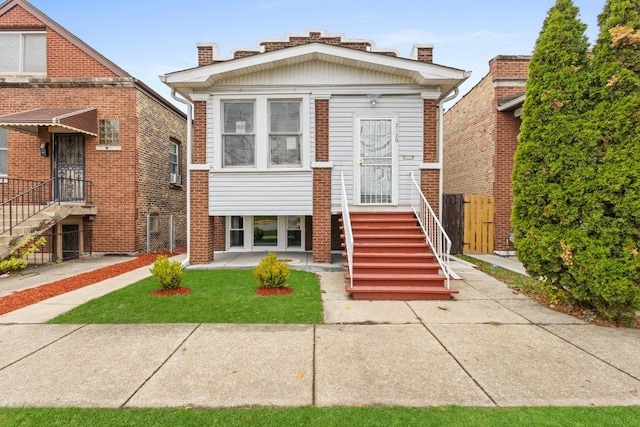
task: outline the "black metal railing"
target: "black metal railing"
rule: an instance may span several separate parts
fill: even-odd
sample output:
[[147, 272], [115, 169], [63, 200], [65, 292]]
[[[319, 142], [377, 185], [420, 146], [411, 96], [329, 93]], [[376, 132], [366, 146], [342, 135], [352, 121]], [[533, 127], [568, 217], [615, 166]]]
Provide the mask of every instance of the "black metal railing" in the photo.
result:
[[25, 221], [53, 204], [65, 202], [79, 202], [92, 203], [92, 183], [88, 181], [61, 177], [56, 177], [44, 182], [5, 178], [0, 179], [1, 193], [3, 197], [0, 207], [0, 215], [2, 219], [2, 226], [0, 234], [8, 233], [12, 236], [14, 227]]
[[[93, 236], [91, 230], [82, 230], [64, 231], [60, 233], [55, 232], [54, 228], [50, 228], [44, 232], [32, 238], [14, 252], [14, 256], [21, 256], [22, 252], [28, 248], [41, 237], [44, 237], [46, 242], [35, 252], [25, 256], [25, 258], [29, 266], [41, 265], [61, 260], [65, 261], [82, 257], [84, 255], [92, 256]], [[59, 242], [62, 250], [61, 257], [56, 254], [56, 248]]]

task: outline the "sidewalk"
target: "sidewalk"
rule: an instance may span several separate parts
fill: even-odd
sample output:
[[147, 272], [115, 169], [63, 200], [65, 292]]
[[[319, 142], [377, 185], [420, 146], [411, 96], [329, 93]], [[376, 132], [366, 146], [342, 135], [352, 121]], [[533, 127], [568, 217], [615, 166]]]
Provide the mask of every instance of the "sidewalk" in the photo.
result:
[[[460, 292], [453, 301], [350, 301], [344, 289], [343, 272], [319, 271], [324, 307], [324, 325], [240, 325], [218, 324], [86, 325], [0, 324], [0, 402], [5, 406], [152, 407], [193, 407], [379, 405], [423, 406], [440, 405], [484, 406], [595, 405], [640, 405], [640, 366], [636, 355], [640, 346], [640, 330], [597, 327], [541, 306], [462, 262], [453, 265], [462, 279], [451, 282]], [[34, 322], [42, 309], [34, 306], [29, 315], [22, 309], [25, 323]], [[112, 279], [113, 283], [138, 280], [133, 276]]]

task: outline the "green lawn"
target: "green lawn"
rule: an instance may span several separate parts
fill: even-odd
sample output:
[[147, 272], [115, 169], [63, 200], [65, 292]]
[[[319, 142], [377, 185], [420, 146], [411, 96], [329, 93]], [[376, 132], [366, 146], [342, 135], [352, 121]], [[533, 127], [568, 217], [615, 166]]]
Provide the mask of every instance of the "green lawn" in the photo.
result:
[[87, 303], [50, 321], [50, 323], [247, 323], [286, 323], [319, 324], [323, 321], [321, 295], [318, 278], [314, 273], [292, 270], [288, 283], [294, 290], [292, 294], [281, 296], [259, 296], [254, 293], [257, 285], [250, 269], [186, 270], [182, 286], [192, 288], [191, 294], [171, 296], [152, 296], [151, 293], [159, 287], [155, 279], [151, 277]]
[[417, 408], [381, 407], [336, 407], [324, 408], [302, 407], [303, 408], [207, 409], [136, 409], [18, 408], [12, 409], [0, 408], [0, 426], [90, 426], [94, 427], [107, 426], [280, 426], [386, 426], [461, 426], [577, 426], [636, 426], [640, 415], [640, 407], [547, 407], [525, 408], [476, 408], [454, 407]]

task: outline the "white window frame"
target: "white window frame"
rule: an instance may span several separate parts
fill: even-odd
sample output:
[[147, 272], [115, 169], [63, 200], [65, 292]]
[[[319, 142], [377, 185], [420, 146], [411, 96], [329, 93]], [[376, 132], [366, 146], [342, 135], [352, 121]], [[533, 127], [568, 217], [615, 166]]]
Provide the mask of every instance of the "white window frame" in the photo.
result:
[[[213, 95], [209, 99], [213, 119], [208, 120], [211, 127], [209, 136], [212, 142], [213, 154], [213, 172], [227, 173], [240, 172], [300, 171], [310, 171], [310, 136], [310, 107], [309, 94], [276, 93], [254, 94], [246, 94], [226, 93]], [[223, 146], [222, 142], [223, 110], [222, 106], [224, 101], [235, 101], [254, 100], [255, 104], [254, 120], [255, 146], [255, 162], [253, 167], [229, 166], [223, 166]], [[300, 141], [301, 153], [301, 161], [299, 166], [284, 165], [277, 165], [269, 166], [270, 149], [269, 144], [269, 125], [268, 100], [290, 100], [295, 101], [300, 100], [301, 104], [301, 137]]]
[[[19, 70], [0, 70], [0, 75], [32, 75], [43, 76], [47, 74], [47, 41], [46, 32], [42, 31], [0, 31], [1, 35], [9, 34], [13, 35], [17, 34], [20, 38], [19, 47]], [[25, 53], [25, 35], [43, 35], [45, 40], [44, 61], [44, 71], [24, 71]]]
[[[169, 174], [176, 174], [179, 178], [181, 174], [180, 167], [180, 143], [170, 138], [169, 145]], [[175, 162], [171, 160], [173, 155], [175, 155]], [[172, 171], [172, 166], [175, 165], [175, 171]], [[175, 153], [171, 151], [174, 146], [175, 148]]]
[[[220, 119], [220, 131], [221, 145], [220, 156], [223, 166], [221, 167], [228, 169], [238, 169], [253, 168], [257, 162], [256, 155], [257, 140], [256, 133], [257, 109], [255, 100], [244, 98], [246, 99], [226, 99], [221, 101], [220, 106], [221, 114], [219, 115]], [[226, 165], [224, 164], [226, 156], [224, 142], [224, 136], [233, 136], [235, 135], [242, 135], [253, 136], [253, 143], [254, 145], [253, 150], [254, 160], [253, 165]], [[237, 132], [233, 133], [225, 132], [224, 127], [225, 118], [223, 105], [226, 103], [230, 104], [235, 102], [242, 103], [253, 103], [253, 121], [252, 125], [253, 129], [253, 133], [245, 132]]]
[[[243, 216], [244, 244], [243, 246], [231, 246], [231, 233], [232, 229], [231, 224], [231, 216], [227, 216], [225, 220], [225, 232], [226, 236], [225, 245], [226, 251], [231, 252], [258, 252], [281, 251], [305, 251], [305, 215], [300, 215], [266, 215], [268, 216], [277, 216], [277, 245], [273, 246], [254, 246], [254, 216]], [[288, 218], [294, 216], [300, 216], [301, 245], [288, 247]], [[243, 215], [232, 215], [235, 216], [241, 216]]]
[[[269, 169], [278, 168], [299, 168], [302, 164], [302, 103], [300, 99], [268, 99], [267, 102], [268, 128], [268, 136], [267, 141], [268, 145], [268, 165]], [[284, 103], [282, 102], [297, 103], [299, 108], [299, 124], [297, 132], [274, 132], [271, 128], [271, 122], [272, 105], [275, 103]], [[297, 137], [297, 142], [299, 146], [299, 150], [300, 156], [299, 163], [295, 164], [272, 164], [271, 147], [271, 136], [287, 136], [285, 137], [293, 136]]]

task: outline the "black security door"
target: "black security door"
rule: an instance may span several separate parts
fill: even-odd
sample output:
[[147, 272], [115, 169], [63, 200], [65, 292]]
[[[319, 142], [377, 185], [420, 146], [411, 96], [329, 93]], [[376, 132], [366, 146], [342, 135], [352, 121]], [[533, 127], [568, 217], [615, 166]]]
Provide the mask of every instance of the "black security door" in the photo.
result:
[[85, 142], [83, 134], [56, 134], [54, 140], [54, 177], [57, 178], [56, 183], [56, 194], [62, 202], [84, 201], [85, 197], [84, 190], [85, 162]]

